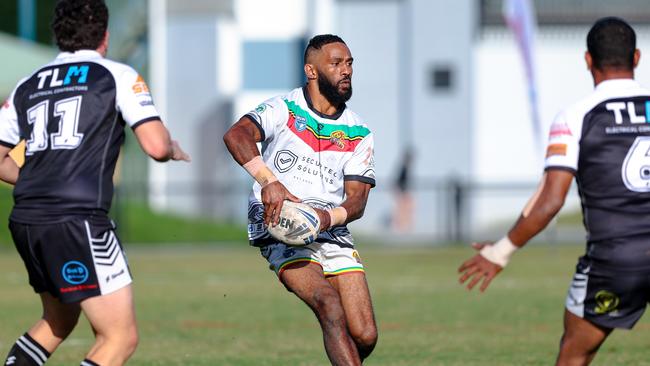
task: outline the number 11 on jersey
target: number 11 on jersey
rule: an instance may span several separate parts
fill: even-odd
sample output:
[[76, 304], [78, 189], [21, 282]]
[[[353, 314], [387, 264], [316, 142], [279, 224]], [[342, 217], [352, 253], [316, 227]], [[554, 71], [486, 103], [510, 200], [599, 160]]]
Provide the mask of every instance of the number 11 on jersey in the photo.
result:
[[54, 103], [54, 116], [59, 118], [59, 126], [58, 131], [48, 136], [47, 127], [49, 120], [49, 101], [44, 101], [34, 106], [27, 111], [28, 123], [33, 126], [32, 132], [29, 140], [26, 141], [26, 155], [30, 156], [37, 152], [46, 150], [48, 147], [48, 140], [51, 140], [50, 145], [52, 150], [63, 149], [75, 149], [80, 145], [84, 135], [78, 132], [78, 126], [82, 96], [77, 96], [61, 100]]

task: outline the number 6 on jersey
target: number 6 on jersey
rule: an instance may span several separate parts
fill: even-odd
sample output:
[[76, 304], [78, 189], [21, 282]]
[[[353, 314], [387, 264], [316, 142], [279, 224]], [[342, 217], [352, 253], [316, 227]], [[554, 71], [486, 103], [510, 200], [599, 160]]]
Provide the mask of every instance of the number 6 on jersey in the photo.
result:
[[625, 186], [630, 190], [636, 192], [650, 192], [650, 136], [638, 136], [635, 140], [629, 150], [622, 167], [622, 176]]

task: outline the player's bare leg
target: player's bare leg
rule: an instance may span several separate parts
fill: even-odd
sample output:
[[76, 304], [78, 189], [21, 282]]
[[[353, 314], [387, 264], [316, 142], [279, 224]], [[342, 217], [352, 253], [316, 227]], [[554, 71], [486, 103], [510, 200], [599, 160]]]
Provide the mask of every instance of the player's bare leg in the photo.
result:
[[59, 345], [63, 342], [76, 326], [80, 313], [80, 308], [78, 304], [64, 304], [50, 294], [45, 292], [40, 294], [43, 310], [42, 318], [28, 331], [29, 335], [49, 352], [54, 352]]
[[595, 356], [599, 348], [611, 332], [612, 329], [600, 327], [565, 310], [564, 319], [564, 333], [561, 340], [560, 349], [557, 360], [556, 366], [578, 366], [589, 365]]
[[359, 366], [361, 362], [355, 343], [349, 333], [346, 322], [346, 318], [340, 296], [336, 290], [324, 276], [321, 267], [315, 263], [305, 262], [299, 262], [287, 266], [281, 274], [280, 280], [313, 310], [321, 325], [326, 352], [332, 365]]
[[340, 295], [347, 322], [349, 332], [357, 347], [361, 359], [363, 360], [369, 356], [375, 347], [377, 342], [378, 334], [372, 304], [370, 295], [365, 275], [363, 272], [354, 272], [347, 274], [329, 277], [328, 280]]
[[37, 365], [45, 363], [47, 359], [73, 330], [77, 323], [80, 312], [79, 304], [64, 304], [59, 301], [49, 293], [40, 293], [43, 309], [43, 314], [41, 319], [34, 324], [28, 332], [19, 338], [9, 352], [5, 364], [8, 365]]
[[105, 366], [123, 365], [133, 353], [137, 347], [138, 337], [133, 300], [132, 287], [130, 285], [109, 294], [90, 298], [81, 302], [81, 308], [88, 319], [96, 335], [95, 343], [85, 358], [100, 365]]

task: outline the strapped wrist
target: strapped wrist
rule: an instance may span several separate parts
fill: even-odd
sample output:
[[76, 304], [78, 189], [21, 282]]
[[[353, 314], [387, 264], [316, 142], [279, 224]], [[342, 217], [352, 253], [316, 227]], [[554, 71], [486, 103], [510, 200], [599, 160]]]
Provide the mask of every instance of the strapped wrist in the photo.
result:
[[345, 224], [348, 215], [347, 211], [344, 207], [340, 206], [335, 208], [328, 210], [327, 211], [330, 217], [330, 226], [336, 226]]
[[262, 187], [263, 187], [278, 180], [268, 166], [264, 162], [261, 157], [258, 155], [242, 166]]
[[487, 245], [480, 250], [479, 254], [489, 261], [498, 265], [504, 268], [508, 263], [511, 257], [520, 247], [513, 244], [507, 235], [498, 241], [491, 245]]

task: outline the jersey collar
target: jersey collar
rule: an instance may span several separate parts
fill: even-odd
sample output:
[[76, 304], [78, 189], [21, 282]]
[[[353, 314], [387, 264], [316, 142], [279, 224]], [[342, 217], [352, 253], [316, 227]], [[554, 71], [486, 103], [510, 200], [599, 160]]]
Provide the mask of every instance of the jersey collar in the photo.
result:
[[610, 89], [614, 88], [615, 89], [619, 89], [638, 88], [640, 85], [636, 80], [632, 79], [609, 79], [601, 82], [596, 86], [596, 90]]
[[94, 50], [78, 50], [74, 52], [60, 52], [56, 58], [59, 60], [64, 59], [90, 59], [103, 58], [100, 53]]
[[320, 117], [328, 119], [335, 120], [339, 118], [343, 113], [346, 108], [346, 104], [344, 102], [343, 104], [334, 114], [330, 115], [325, 114], [318, 111], [314, 108], [311, 99], [307, 90], [306, 86], [302, 86], [303, 95], [310, 110], [314, 113]]

